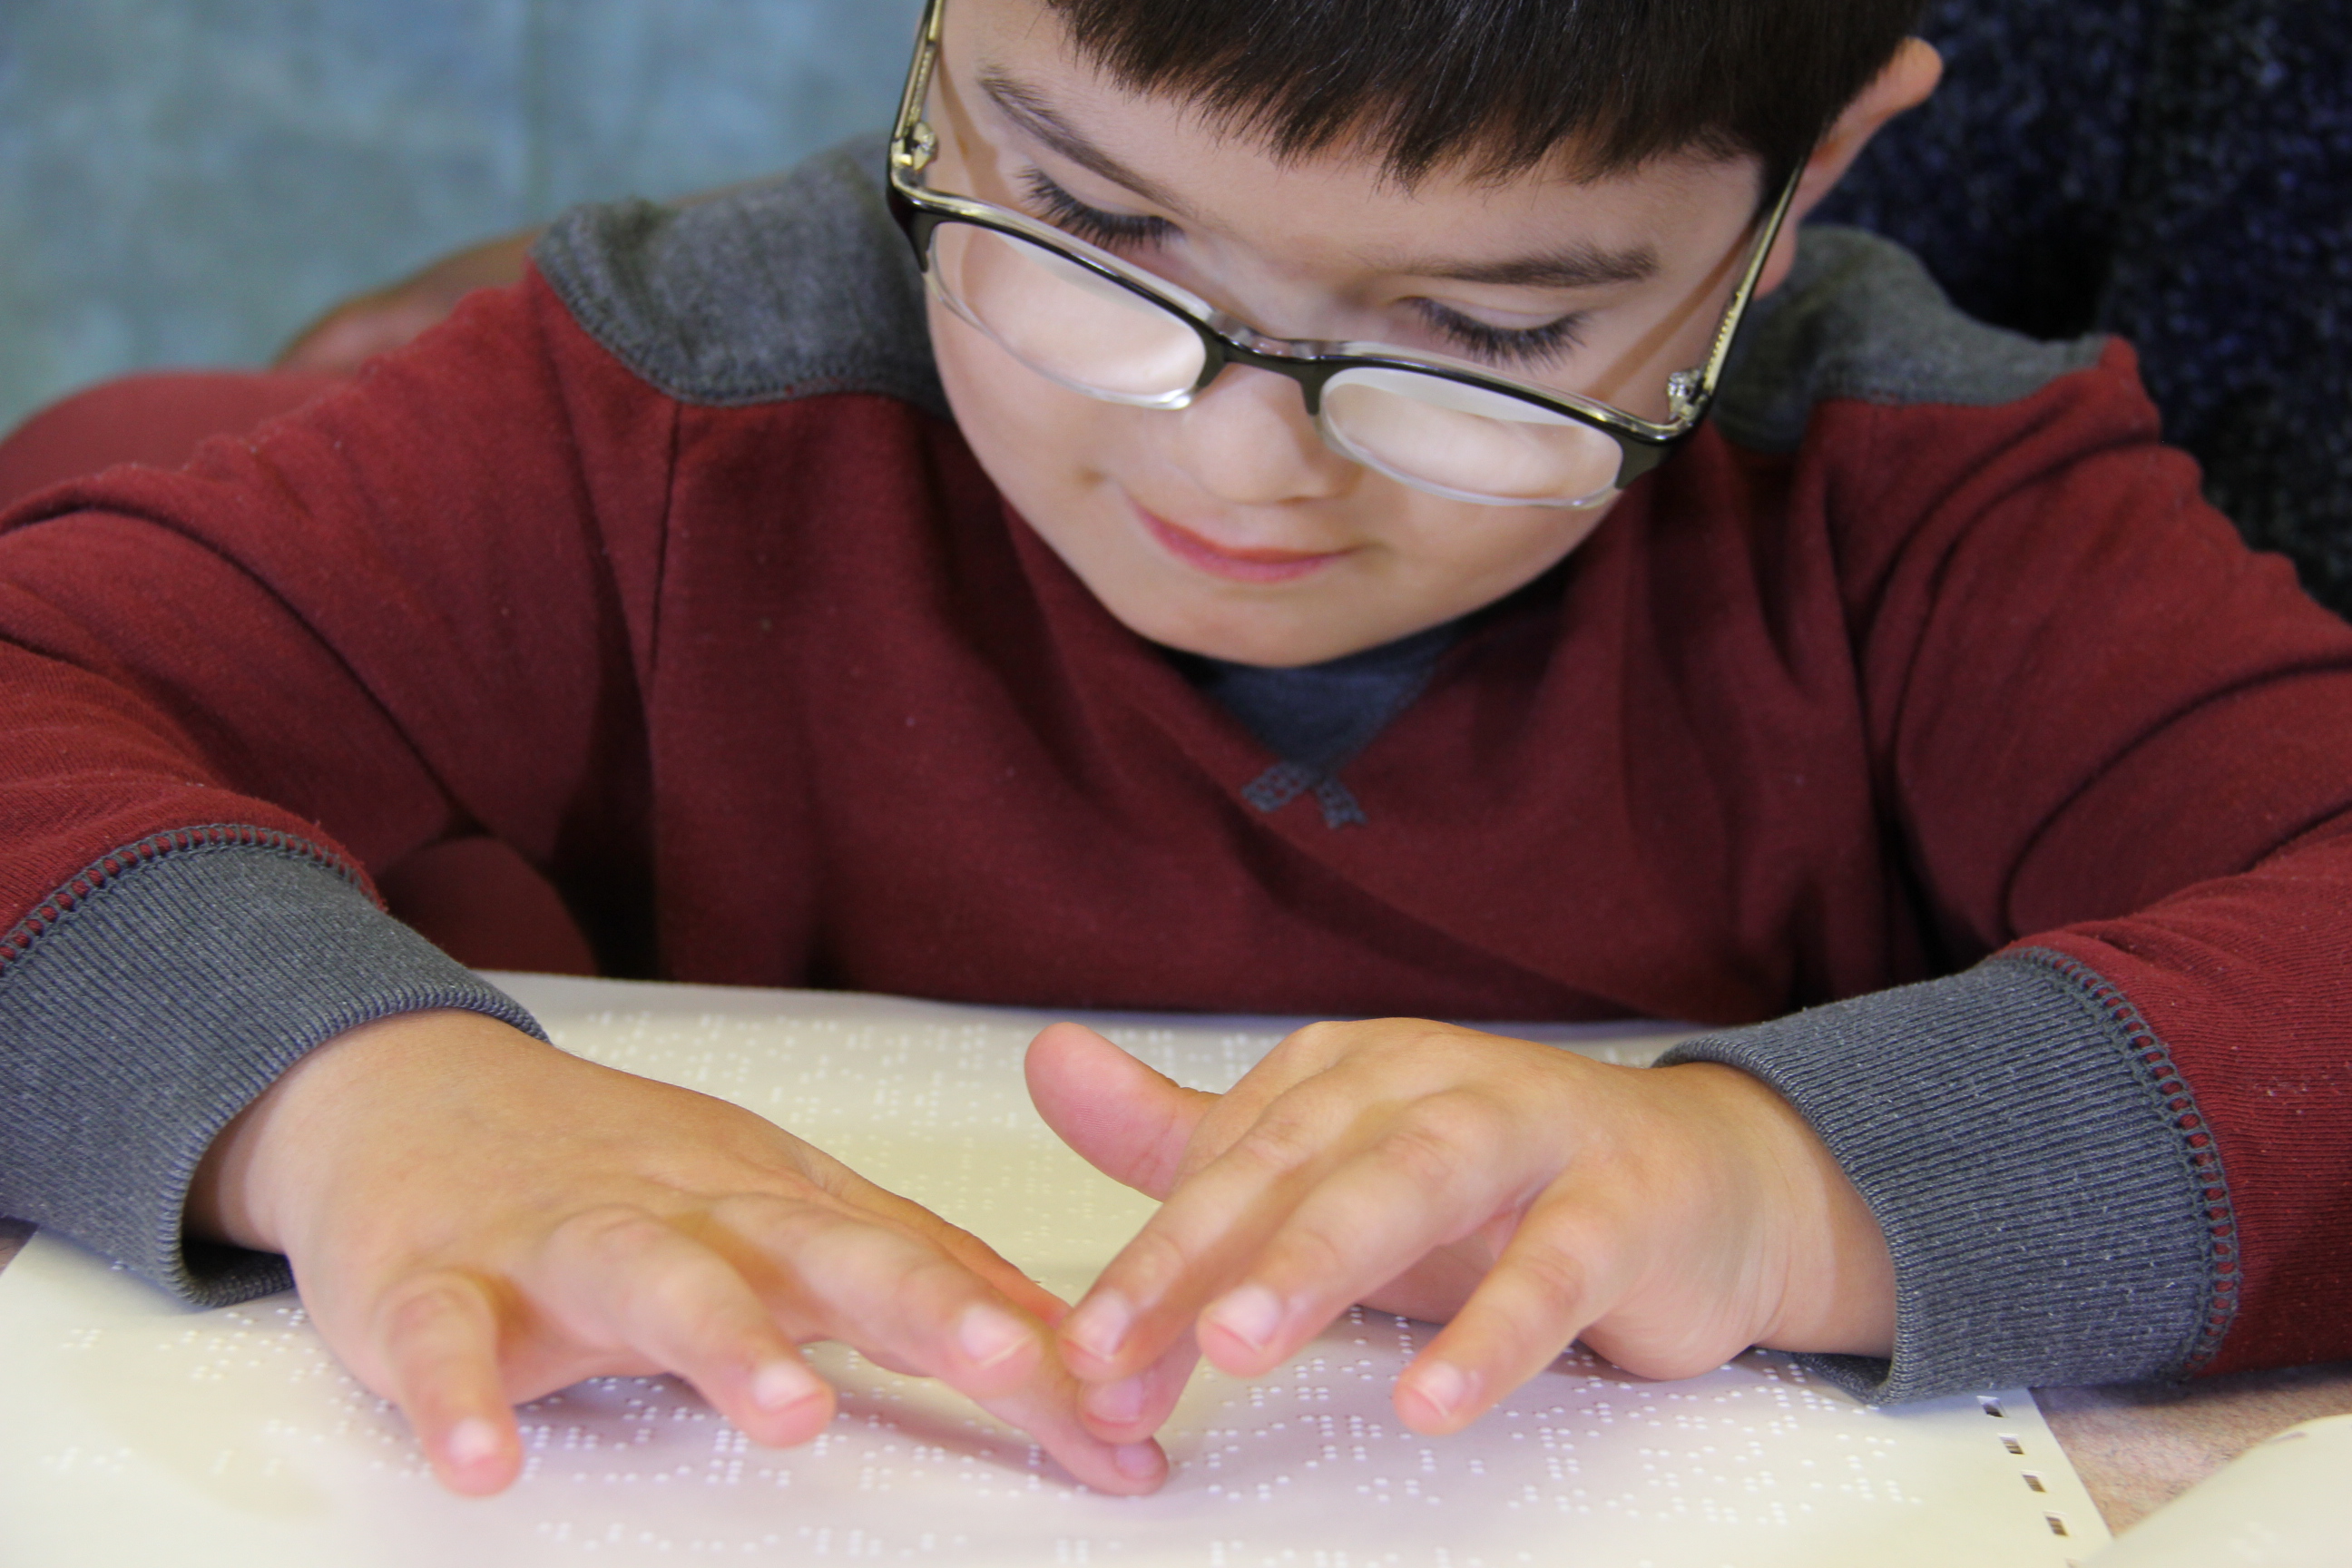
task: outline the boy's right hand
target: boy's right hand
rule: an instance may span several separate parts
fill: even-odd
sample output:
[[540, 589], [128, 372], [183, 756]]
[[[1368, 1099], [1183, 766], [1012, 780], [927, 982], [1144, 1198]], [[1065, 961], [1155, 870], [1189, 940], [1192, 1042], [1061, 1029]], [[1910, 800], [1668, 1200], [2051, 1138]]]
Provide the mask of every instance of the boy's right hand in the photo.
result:
[[1167, 1465], [1152, 1443], [1107, 1444], [1081, 1426], [1076, 1384], [1050, 1349], [1047, 1330], [1067, 1308], [975, 1238], [740, 1107], [577, 1059], [478, 1014], [436, 1011], [386, 1019], [344, 1034], [302, 1061], [216, 1139], [190, 1196], [193, 1229], [289, 1257], [310, 1316], [359, 1380], [404, 1410], [445, 1485], [469, 1495], [497, 1492], [516, 1479], [522, 1460], [512, 1406], [591, 1376], [677, 1373], [755, 1440], [780, 1447], [808, 1440], [832, 1418], [835, 1396], [798, 1354], [798, 1343], [833, 1338], [896, 1370], [937, 1376], [1028, 1433], [1082, 1482], [1110, 1493], [1144, 1493], [1160, 1483]]

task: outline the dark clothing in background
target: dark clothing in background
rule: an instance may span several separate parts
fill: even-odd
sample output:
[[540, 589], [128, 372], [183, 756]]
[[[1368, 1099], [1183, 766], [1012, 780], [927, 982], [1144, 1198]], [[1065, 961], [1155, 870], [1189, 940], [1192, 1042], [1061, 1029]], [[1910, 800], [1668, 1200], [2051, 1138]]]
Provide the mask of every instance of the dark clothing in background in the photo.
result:
[[2135, 342], [2169, 438], [2204, 464], [2206, 493], [2257, 547], [2287, 552], [2311, 592], [2340, 611], [2352, 611], [2352, 3], [2343, 0], [1933, 0], [1922, 32], [1945, 54], [1948, 73], [1934, 100], [1887, 128], [1822, 209], [1823, 220], [1871, 227], [1915, 249], [1962, 308], [1984, 320], [2048, 339], [2106, 330]]

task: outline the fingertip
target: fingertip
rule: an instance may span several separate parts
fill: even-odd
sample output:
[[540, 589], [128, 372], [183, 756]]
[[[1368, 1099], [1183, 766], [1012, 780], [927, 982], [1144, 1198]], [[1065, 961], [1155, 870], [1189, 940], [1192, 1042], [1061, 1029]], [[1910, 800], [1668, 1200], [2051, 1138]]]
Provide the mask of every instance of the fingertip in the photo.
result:
[[444, 1441], [444, 1453], [452, 1466], [467, 1469], [478, 1468], [499, 1458], [503, 1446], [497, 1426], [492, 1423], [478, 1416], [459, 1420], [451, 1429]]
[[826, 1385], [796, 1357], [780, 1357], [761, 1366], [751, 1377], [750, 1388], [752, 1403], [764, 1414], [776, 1415], [824, 1394]]
[[777, 1358], [761, 1366], [750, 1379], [748, 1390], [751, 1408], [748, 1419], [739, 1423], [750, 1436], [768, 1447], [785, 1447], [806, 1442], [829, 1425], [835, 1412], [835, 1391], [795, 1356]]
[[1240, 1286], [1211, 1303], [1202, 1312], [1196, 1331], [1202, 1352], [1219, 1369], [1236, 1375], [1255, 1376], [1279, 1363], [1289, 1310], [1278, 1295], [1265, 1286], [1253, 1282]]
[[1092, 1489], [1116, 1496], [1141, 1496], [1156, 1490], [1164, 1484], [1171, 1468], [1163, 1451], [1155, 1441], [1145, 1440], [1108, 1446], [1099, 1457], [1108, 1463], [1090, 1462], [1083, 1472], [1074, 1469], [1073, 1474]]
[[1080, 1415], [1089, 1434], [1104, 1441], [1118, 1444], [1149, 1433], [1150, 1426], [1145, 1425], [1150, 1391], [1145, 1376], [1139, 1375], [1113, 1382], [1088, 1385], [1081, 1396]]
[[1115, 1289], [1098, 1289], [1088, 1296], [1058, 1325], [1057, 1337], [1064, 1363], [1081, 1377], [1092, 1381], [1105, 1381], [1118, 1376], [1120, 1356], [1136, 1318], [1135, 1307], [1122, 1292]]
[[502, 1491], [515, 1480], [521, 1468], [519, 1443], [510, 1423], [503, 1425], [476, 1415], [459, 1419], [442, 1434], [437, 1443], [428, 1445], [428, 1454], [437, 1477], [448, 1489], [465, 1496], [486, 1497]]
[[1199, 1359], [1197, 1346], [1189, 1336], [1153, 1364], [1131, 1377], [1086, 1385], [1080, 1391], [1078, 1415], [1082, 1426], [1095, 1439], [1116, 1446], [1148, 1439], [1171, 1417], [1183, 1394]]
[[1112, 1450], [1113, 1466], [1123, 1479], [1140, 1491], [1155, 1490], [1165, 1479], [1170, 1468], [1164, 1452], [1156, 1442], [1147, 1440], [1118, 1446]]
[[1024, 1053], [1024, 1075], [1034, 1088], [1037, 1074], [1054, 1072], [1072, 1052], [1085, 1053], [1109, 1042], [1096, 1031], [1076, 1023], [1062, 1021], [1048, 1025], [1034, 1037]]
[[1450, 1436], [1469, 1426], [1482, 1409], [1483, 1378], [1449, 1362], [1423, 1361], [1408, 1368], [1400, 1380], [1391, 1401], [1400, 1417], [1409, 1428], [1423, 1436]]

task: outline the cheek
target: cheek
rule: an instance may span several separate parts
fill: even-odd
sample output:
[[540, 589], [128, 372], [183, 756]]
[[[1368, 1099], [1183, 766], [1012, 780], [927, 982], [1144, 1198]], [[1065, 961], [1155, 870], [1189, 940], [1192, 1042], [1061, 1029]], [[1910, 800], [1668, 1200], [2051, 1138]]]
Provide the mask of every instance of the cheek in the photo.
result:
[[1117, 433], [1108, 416], [1123, 410], [1057, 386], [1026, 369], [971, 326], [933, 300], [929, 309], [934, 355], [958, 427], [985, 470], [1015, 507], [1034, 521], [1047, 519], [1097, 484]]
[[1454, 614], [1466, 613], [1518, 590], [1580, 547], [1614, 507], [1615, 500], [1589, 510], [1490, 508], [1433, 499], [1416, 512], [1412, 528], [1394, 542], [1397, 563], [1426, 594], [1444, 601]]

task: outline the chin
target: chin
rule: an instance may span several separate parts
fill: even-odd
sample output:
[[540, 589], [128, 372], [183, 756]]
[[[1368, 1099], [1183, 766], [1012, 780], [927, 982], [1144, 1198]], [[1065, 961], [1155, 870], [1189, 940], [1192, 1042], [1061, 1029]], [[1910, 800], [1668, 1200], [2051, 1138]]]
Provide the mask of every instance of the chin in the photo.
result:
[[1406, 633], [1356, 632], [1329, 626], [1303, 626], [1271, 605], [1237, 607], [1223, 614], [1164, 622], [1154, 630], [1121, 616], [1118, 618], [1151, 641], [1189, 653], [1229, 662], [1271, 668], [1289, 668], [1321, 663], [1385, 643]]

